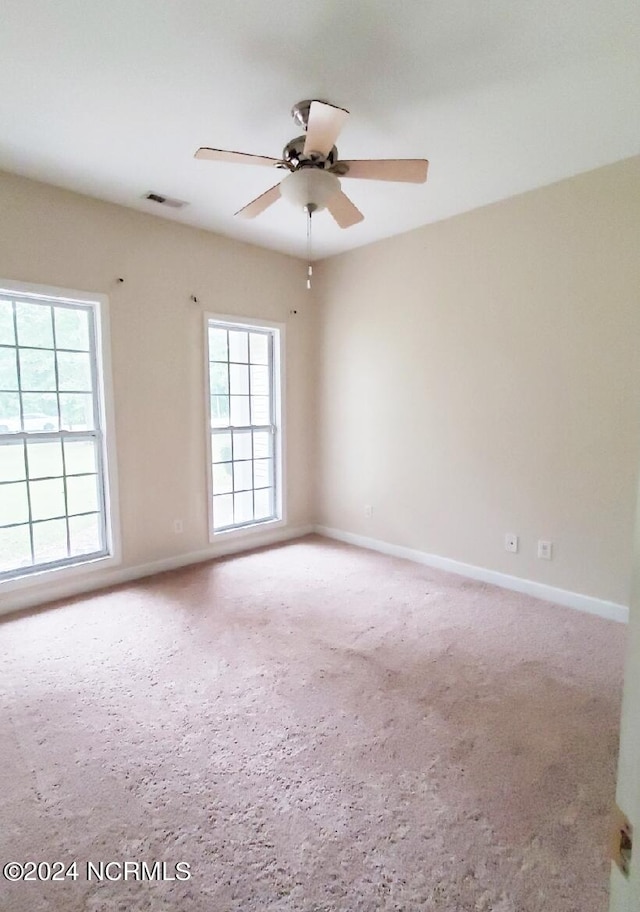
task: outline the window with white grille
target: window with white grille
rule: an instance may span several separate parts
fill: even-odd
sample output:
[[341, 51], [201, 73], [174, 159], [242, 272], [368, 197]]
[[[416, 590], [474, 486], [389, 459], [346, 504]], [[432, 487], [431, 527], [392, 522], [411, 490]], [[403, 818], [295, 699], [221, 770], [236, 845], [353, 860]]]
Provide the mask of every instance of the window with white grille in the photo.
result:
[[214, 534], [281, 519], [280, 474], [280, 429], [279, 425], [280, 399], [279, 354], [280, 332], [277, 328], [210, 318], [208, 322], [208, 358], [211, 476], [211, 524]]
[[106, 504], [104, 429], [97, 323], [100, 317], [98, 302], [73, 301], [55, 297], [4, 292], [0, 294], [0, 581], [47, 569], [77, 564], [111, 554]]

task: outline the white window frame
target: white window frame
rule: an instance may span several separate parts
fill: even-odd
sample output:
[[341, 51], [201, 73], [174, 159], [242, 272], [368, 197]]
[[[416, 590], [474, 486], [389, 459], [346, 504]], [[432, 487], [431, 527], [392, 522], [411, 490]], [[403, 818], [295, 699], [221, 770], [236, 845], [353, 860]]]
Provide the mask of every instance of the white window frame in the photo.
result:
[[85, 558], [80, 554], [76, 562], [37, 566], [17, 570], [15, 575], [0, 580], [0, 593], [36, 586], [55, 581], [60, 581], [116, 566], [122, 562], [116, 455], [115, 429], [109, 324], [109, 299], [103, 294], [45, 285], [0, 279], [0, 294], [35, 301], [41, 300], [50, 303], [89, 305], [92, 309], [95, 338], [95, 374], [97, 409], [102, 431], [101, 461], [105, 518], [105, 555]]
[[[251, 317], [207, 312], [203, 314], [205, 413], [205, 424], [209, 537], [210, 543], [249, 536], [286, 525], [286, 466], [285, 391], [286, 387], [285, 364], [285, 324]], [[273, 359], [274, 457], [274, 488], [275, 518], [255, 521], [249, 524], [217, 530], [213, 528], [213, 496], [211, 430], [211, 401], [208, 330], [211, 322], [226, 324], [226, 328], [248, 331], [259, 329], [274, 332]]]

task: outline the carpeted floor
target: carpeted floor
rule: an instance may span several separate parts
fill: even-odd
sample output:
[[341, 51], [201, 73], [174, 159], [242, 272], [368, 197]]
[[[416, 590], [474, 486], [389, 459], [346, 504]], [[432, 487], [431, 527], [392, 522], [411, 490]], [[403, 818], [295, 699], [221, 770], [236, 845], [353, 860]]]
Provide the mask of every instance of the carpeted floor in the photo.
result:
[[[613, 800], [625, 627], [457, 577], [313, 537], [292, 544], [164, 575], [0, 624], [0, 857], [3, 861], [78, 862], [76, 881], [0, 883], [1, 912], [298, 912], [391, 912], [605, 912], [607, 905], [606, 819]], [[158, 876], [155, 860], [166, 861], [165, 875], [174, 875], [176, 862], [190, 863], [190, 880], [121, 880], [122, 866], [108, 869], [114, 880], [88, 879], [86, 862], [147, 862], [150, 868], [130, 867], [127, 876]]]

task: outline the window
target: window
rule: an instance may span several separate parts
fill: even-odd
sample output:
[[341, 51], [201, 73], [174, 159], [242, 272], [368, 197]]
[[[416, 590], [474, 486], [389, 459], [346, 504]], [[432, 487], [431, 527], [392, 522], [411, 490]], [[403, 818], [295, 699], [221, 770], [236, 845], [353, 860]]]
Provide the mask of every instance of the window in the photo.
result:
[[280, 357], [281, 329], [208, 317], [208, 359], [212, 529], [214, 533], [275, 521], [282, 517], [280, 483]]
[[14, 293], [8, 290], [0, 292], [0, 581], [27, 575], [36, 571], [73, 565], [111, 554], [107, 512], [102, 384], [99, 347], [99, 300], [79, 301], [40, 294]]

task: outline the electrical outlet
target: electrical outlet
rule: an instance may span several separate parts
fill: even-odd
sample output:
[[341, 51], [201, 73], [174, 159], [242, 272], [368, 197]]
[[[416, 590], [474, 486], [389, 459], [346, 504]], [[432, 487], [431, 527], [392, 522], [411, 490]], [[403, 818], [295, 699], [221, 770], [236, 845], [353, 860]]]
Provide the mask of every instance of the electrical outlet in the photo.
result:
[[538, 543], [538, 558], [548, 560], [552, 559], [553, 544], [551, 541], [539, 540]]
[[176, 519], [173, 523], [173, 528], [174, 534], [178, 535], [183, 533], [183, 523], [181, 519]]
[[517, 553], [519, 549], [519, 539], [517, 535], [507, 533], [505, 536], [504, 546], [506, 551], [513, 553]]
[[368, 504], [364, 506], [364, 514], [365, 518], [370, 518], [372, 517], [373, 509], [372, 505]]

